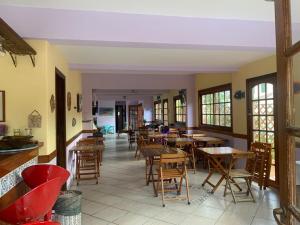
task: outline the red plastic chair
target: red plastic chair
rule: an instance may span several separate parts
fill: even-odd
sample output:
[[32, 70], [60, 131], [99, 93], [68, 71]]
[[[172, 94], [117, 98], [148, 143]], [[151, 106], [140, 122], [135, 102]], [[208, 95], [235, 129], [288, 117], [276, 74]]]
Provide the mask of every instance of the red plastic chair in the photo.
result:
[[37, 222], [22, 224], [25, 225], [62, 225], [60, 223], [56, 222], [47, 221], [45, 222]]
[[34, 188], [54, 178], [60, 177], [61, 181], [61, 186], [66, 182], [70, 175], [70, 173], [65, 169], [59, 166], [54, 165], [40, 164], [42, 165], [37, 165], [31, 166], [23, 170], [22, 175], [24, 181], [30, 188]]
[[56, 178], [42, 184], [39, 186], [33, 189], [18, 199], [12, 204], [6, 208], [0, 211], [0, 220], [1, 220], [7, 223], [17, 225], [35, 221], [37, 221], [45, 216], [53, 207], [55, 203], [60, 192], [61, 186], [61, 178]]

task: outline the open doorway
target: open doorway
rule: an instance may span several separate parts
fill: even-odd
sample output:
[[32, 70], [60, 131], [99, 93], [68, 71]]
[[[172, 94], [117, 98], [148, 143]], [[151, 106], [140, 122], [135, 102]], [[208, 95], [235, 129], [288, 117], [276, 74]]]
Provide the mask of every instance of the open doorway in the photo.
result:
[[57, 161], [57, 165], [62, 166], [60, 167], [66, 168], [66, 106], [65, 102], [66, 96], [66, 90], [65, 77], [57, 68], [55, 71], [55, 85], [56, 107], [56, 139]]
[[116, 121], [115, 119], [116, 125], [116, 132], [119, 133], [126, 128], [126, 102], [124, 101], [116, 101], [115, 109], [115, 113]]

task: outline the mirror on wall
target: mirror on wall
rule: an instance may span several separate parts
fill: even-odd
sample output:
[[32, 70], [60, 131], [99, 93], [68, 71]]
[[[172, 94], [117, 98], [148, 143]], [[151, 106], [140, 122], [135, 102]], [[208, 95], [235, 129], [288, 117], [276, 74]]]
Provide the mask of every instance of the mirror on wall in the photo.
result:
[[5, 122], [5, 91], [1, 91], [0, 89], [0, 122]]

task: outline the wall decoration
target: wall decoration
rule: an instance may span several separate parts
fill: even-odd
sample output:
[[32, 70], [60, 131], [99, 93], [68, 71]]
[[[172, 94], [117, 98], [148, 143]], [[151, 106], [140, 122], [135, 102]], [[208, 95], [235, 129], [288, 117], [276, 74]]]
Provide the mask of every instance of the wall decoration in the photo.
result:
[[5, 91], [0, 91], [0, 122], [5, 122]]
[[71, 98], [71, 94], [69, 91], [67, 94], [67, 108], [69, 112], [71, 109], [71, 100], [72, 102]]
[[53, 113], [55, 111], [56, 105], [55, 98], [53, 94], [51, 96], [50, 102], [51, 112]]
[[294, 82], [294, 93], [295, 95], [300, 94], [300, 82], [296, 82], [298, 81]]
[[38, 111], [36, 110], [34, 110], [28, 117], [28, 127], [31, 128], [41, 128], [42, 122], [42, 117]]
[[72, 121], [72, 127], [75, 127], [77, 122], [75, 118], [73, 118]]
[[100, 107], [99, 110], [99, 115], [102, 116], [113, 116], [114, 114], [114, 108], [110, 107]]
[[236, 99], [240, 99], [245, 98], [245, 92], [244, 92], [240, 90], [238, 91], [236, 91], [234, 95], [235, 100]]
[[76, 106], [77, 112], [82, 112], [82, 95], [81, 94], [77, 94], [77, 108]]

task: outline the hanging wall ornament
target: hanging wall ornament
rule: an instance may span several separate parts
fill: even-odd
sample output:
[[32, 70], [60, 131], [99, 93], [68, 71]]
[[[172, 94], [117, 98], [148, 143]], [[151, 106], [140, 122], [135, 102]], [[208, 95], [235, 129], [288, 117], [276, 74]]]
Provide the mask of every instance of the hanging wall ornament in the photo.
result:
[[34, 110], [28, 117], [28, 127], [31, 128], [41, 128], [42, 118], [41, 114], [36, 110]]
[[69, 112], [71, 109], [71, 94], [69, 91], [67, 94], [67, 108]]
[[56, 107], [55, 98], [53, 94], [51, 95], [50, 104], [51, 112], [53, 113], [54, 112]]

